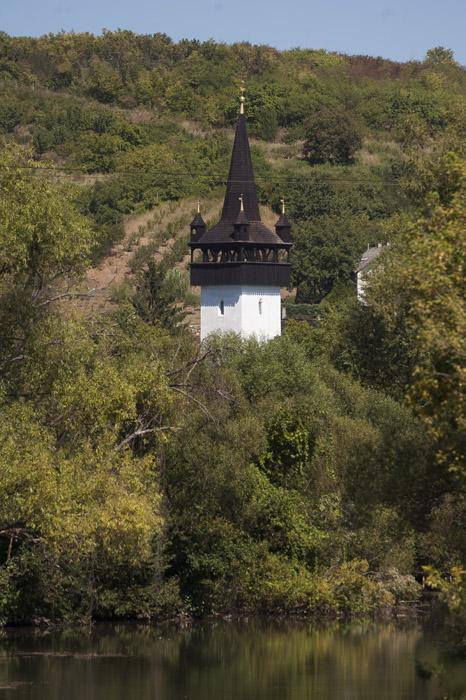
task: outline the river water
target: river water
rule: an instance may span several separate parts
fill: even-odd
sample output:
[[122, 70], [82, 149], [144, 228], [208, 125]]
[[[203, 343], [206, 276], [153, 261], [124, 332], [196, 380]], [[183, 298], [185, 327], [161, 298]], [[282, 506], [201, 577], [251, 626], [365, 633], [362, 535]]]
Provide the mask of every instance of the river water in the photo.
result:
[[391, 624], [339, 625], [319, 628], [304, 624], [253, 620], [239, 623], [225, 622], [198, 624], [181, 629], [168, 626], [116, 625], [96, 625], [89, 631], [77, 629], [51, 633], [22, 629], [0, 633], [0, 699], [61, 700], [362, 700], [461, 700], [466, 699], [466, 662], [443, 659], [437, 630], [412, 623], [403, 626]]

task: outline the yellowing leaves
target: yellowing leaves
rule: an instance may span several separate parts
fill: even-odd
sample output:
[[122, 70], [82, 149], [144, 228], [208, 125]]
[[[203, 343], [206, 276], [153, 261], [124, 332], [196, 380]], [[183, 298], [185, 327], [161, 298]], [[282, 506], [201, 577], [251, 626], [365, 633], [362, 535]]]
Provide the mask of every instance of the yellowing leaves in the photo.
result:
[[57, 553], [68, 553], [74, 550], [76, 559], [84, 559], [91, 555], [136, 563], [149, 556], [151, 540], [159, 532], [162, 525], [159, 495], [153, 459], [149, 457], [136, 459], [129, 452], [115, 453], [108, 444], [97, 450], [84, 446], [77, 457], [69, 458], [56, 448], [50, 433], [38, 425], [30, 409], [18, 404], [1, 411], [0, 478], [0, 528], [7, 537], [10, 533], [18, 540], [34, 538]]
[[19, 403], [0, 410], [0, 530], [18, 529], [29, 536], [40, 534], [48, 537], [58, 526], [59, 513], [56, 507], [59, 493], [59, 475], [55, 468], [53, 457], [53, 440], [48, 431], [36, 422], [30, 407]]
[[466, 163], [449, 153], [444, 159], [439, 179], [441, 185], [442, 201], [437, 193], [430, 197], [428, 213], [406, 229], [384, 259], [383, 268], [371, 281], [371, 302], [384, 316], [388, 323], [395, 325], [401, 319], [413, 333], [416, 341], [417, 359], [413, 372], [413, 382], [408, 391], [408, 402], [422, 418], [438, 445], [438, 460], [458, 472], [463, 457], [464, 445], [461, 441], [465, 426], [465, 365], [464, 340], [466, 336], [466, 310], [464, 302], [466, 235]]
[[[80, 215], [73, 202], [73, 193], [69, 186], [58, 186], [49, 178], [40, 176], [40, 164], [28, 159], [28, 153], [14, 145], [0, 149], [0, 161], [2, 168], [0, 175], [0, 269], [3, 274], [24, 275], [29, 281], [42, 284], [50, 277], [65, 271], [82, 270], [91, 249], [91, 230], [86, 219]], [[31, 170], [36, 168], [38, 174], [31, 178]]]

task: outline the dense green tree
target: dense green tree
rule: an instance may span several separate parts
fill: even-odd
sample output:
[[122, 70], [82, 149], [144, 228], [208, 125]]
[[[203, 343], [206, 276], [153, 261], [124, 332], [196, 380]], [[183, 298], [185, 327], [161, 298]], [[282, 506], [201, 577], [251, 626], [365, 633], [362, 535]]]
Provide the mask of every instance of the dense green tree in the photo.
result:
[[319, 163], [348, 164], [354, 161], [355, 153], [362, 146], [361, 130], [352, 117], [347, 113], [329, 109], [316, 112], [304, 124], [305, 141], [303, 151], [305, 158], [312, 164]]
[[[357, 583], [358, 571], [366, 571], [364, 562], [353, 562], [345, 569], [343, 563], [348, 553], [368, 556], [377, 541], [381, 569], [399, 565], [407, 574], [413, 567], [413, 543], [410, 525], [422, 519], [430, 476], [421, 426], [410, 417], [409, 411], [381, 395], [371, 393], [330, 369], [323, 371], [309, 363], [302, 348], [285, 336], [263, 346], [253, 342], [238, 344], [237, 339], [212, 340], [208, 365], [202, 368], [202, 401], [206, 410], [194, 410], [167, 452], [166, 490], [171, 516], [170, 533], [173, 572], [180, 577], [182, 588], [203, 611], [228, 607], [269, 610], [277, 605], [285, 609], [312, 609], [319, 604], [324, 608], [338, 610], [332, 585], [315, 576], [316, 567], [322, 572], [330, 566], [343, 567], [339, 573], [342, 589]], [[375, 521], [373, 513], [377, 503], [384, 506], [386, 515]], [[367, 548], [356, 548], [364, 530]], [[400, 506], [405, 510], [401, 519], [396, 512]], [[251, 587], [251, 572], [256, 577], [256, 585]], [[386, 531], [388, 520], [393, 524], [390, 533]], [[291, 584], [291, 578], [299, 570], [299, 577]], [[190, 450], [184, 448], [189, 438]]]
[[[143, 201], [147, 206], [155, 204], [158, 199], [177, 199], [189, 193], [189, 185], [187, 163], [183, 159], [183, 152], [177, 153], [171, 148], [163, 144], [158, 144], [138, 148], [122, 157], [119, 162], [119, 170], [129, 173], [132, 188], [139, 191], [138, 201]], [[194, 167], [199, 167], [197, 163]]]
[[20, 123], [21, 119], [21, 114], [19, 110], [15, 104], [4, 102], [0, 108], [0, 132], [7, 133], [12, 131], [16, 125]]
[[[49, 178], [41, 176], [40, 164], [32, 160], [28, 151], [9, 146], [0, 152], [2, 167], [0, 174], [0, 235], [1, 241], [0, 270], [4, 282], [9, 279], [12, 288], [24, 288], [34, 300], [50, 291], [49, 286], [57, 277], [78, 273], [83, 270], [90, 253], [92, 244], [92, 232], [88, 222], [78, 211], [73, 202], [75, 191], [68, 186], [56, 186]], [[35, 169], [36, 177], [30, 177]]]
[[140, 278], [133, 300], [133, 305], [138, 315], [145, 321], [152, 324], [159, 324], [166, 329], [174, 331], [181, 326], [186, 314], [180, 306], [184, 290], [174, 284], [173, 275], [169, 276], [164, 273], [160, 266], [153, 261], [149, 261], [147, 269], [140, 274]]
[[318, 303], [329, 293], [337, 281], [350, 280], [356, 263], [368, 240], [370, 227], [367, 218], [363, 216], [344, 219], [333, 217], [320, 217], [317, 221], [302, 225], [295, 233], [295, 247], [293, 253], [293, 280], [297, 288], [296, 302]]
[[110, 172], [115, 170], [118, 160], [118, 155], [125, 150], [125, 143], [121, 137], [105, 133], [101, 134], [90, 132], [80, 136], [79, 145], [76, 150], [76, 158], [78, 163], [82, 164], [83, 168], [89, 172]]

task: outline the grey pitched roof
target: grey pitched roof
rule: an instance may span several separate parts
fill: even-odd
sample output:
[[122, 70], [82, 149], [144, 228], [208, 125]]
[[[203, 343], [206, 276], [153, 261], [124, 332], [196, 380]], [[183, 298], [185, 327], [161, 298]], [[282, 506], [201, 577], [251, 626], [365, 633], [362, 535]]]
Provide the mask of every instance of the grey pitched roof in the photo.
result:
[[368, 248], [363, 254], [357, 266], [354, 271], [356, 273], [360, 272], [370, 266], [376, 258], [378, 258], [382, 252], [386, 249], [386, 246], [380, 245]]

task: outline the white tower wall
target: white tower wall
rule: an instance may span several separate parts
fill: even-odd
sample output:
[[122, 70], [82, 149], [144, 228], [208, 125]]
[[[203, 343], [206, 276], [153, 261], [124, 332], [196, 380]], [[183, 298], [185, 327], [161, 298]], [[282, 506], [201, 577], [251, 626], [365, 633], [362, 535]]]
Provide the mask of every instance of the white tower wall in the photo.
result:
[[210, 333], [234, 331], [244, 337], [256, 336], [260, 340], [267, 340], [281, 334], [281, 300], [279, 287], [234, 285], [206, 286], [201, 288], [201, 340], [205, 339]]

